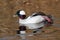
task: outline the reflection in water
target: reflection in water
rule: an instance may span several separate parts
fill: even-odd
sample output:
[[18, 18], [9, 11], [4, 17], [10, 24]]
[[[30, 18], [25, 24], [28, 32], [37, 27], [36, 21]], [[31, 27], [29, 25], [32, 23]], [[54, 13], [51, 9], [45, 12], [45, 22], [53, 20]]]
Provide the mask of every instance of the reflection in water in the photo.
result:
[[[19, 25], [23, 27], [24, 26], [28, 27], [26, 28], [29, 29], [34, 29], [33, 33], [29, 33], [28, 36], [32, 36], [38, 32], [40, 31], [38, 30], [42, 31], [39, 29], [37, 29], [43, 27], [44, 26], [44, 22], [41, 23], [35, 23], [25, 24], [21, 24]], [[19, 36], [23, 39], [27, 39], [26, 36], [27, 33]]]
[[[19, 34], [14, 36], [11, 36], [0, 38], [0, 40], [11, 40], [17, 38], [15, 39], [19, 39], [22, 40], [20, 39], [24, 40], [22, 39], [26, 40], [29, 39], [25, 37], [29, 36], [33, 36], [33, 34], [31, 33], [29, 34], [27, 33], [23, 35]], [[36, 29], [42, 27], [44, 27], [44, 23], [38, 23], [36, 24], [21, 24], [22, 26], [26, 26], [30, 29]], [[44, 34], [43, 35], [39, 35], [44, 37], [45, 37], [45, 38], [49, 36]], [[21, 38], [21, 39], [16, 37], [20, 36]], [[39, 33], [41, 31], [40, 29]], [[50, 36], [51, 36], [51, 35], [50, 34]], [[32, 39], [31, 38], [31, 40], [32, 40]]]

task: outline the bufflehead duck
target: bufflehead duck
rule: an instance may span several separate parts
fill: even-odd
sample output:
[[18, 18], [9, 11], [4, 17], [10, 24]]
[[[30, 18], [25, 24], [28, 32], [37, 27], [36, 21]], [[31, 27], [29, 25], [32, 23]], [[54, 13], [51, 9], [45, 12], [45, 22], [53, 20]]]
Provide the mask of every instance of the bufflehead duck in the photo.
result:
[[35, 23], [39, 23], [43, 21], [45, 19], [43, 17], [34, 13], [30, 16], [26, 18], [26, 15], [24, 10], [19, 10], [19, 12], [18, 10], [16, 14], [18, 15], [19, 19], [19, 23], [22, 24], [26, 24]]
[[[21, 34], [25, 34], [27, 32], [25, 31], [27, 26], [28, 29], [33, 29], [34, 30], [44, 27], [44, 26], [46, 22], [47, 19], [47, 25], [49, 21], [50, 22], [51, 21], [48, 17], [47, 15], [42, 12], [37, 12], [36, 14], [36, 12], [31, 15], [30, 16], [26, 18], [26, 14], [24, 10], [18, 10], [16, 14], [16, 16], [17, 14], [19, 18], [19, 22], [20, 28], [19, 26], [18, 35], [20, 33]], [[32, 31], [35, 33], [37, 31]]]

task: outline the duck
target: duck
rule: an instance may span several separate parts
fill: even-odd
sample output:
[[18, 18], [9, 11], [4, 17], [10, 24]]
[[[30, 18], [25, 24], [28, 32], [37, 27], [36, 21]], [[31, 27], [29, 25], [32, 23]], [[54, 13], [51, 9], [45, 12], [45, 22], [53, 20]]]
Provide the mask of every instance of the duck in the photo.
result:
[[39, 15], [38, 15], [35, 13], [34, 13], [28, 17], [26, 19], [26, 14], [24, 10], [19, 10], [16, 14], [18, 15], [19, 19], [19, 23], [22, 24], [28, 24], [35, 23], [39, 23], [43, 20], [45, 19]]
[[[50, 18], [46, 17], [48, 16], [42, 12], [37, 12], [31, 13], [33, 14], [27, 17], [26, 16], [26, 12], [23, 10], [18, 10], [14, 16], [18, 16], [19, 18], [19, 30], [17, 30], [17, 34], [20, 34], [21, 38], [25, 40], [25, 36], [27, 32], [26, 33], [26, 29], [29, 29], [34, 32], [28, 34], [30, 35], [28, 36], [32, 36], [37, 33], [40, 33], [42, 28], [44, 27], [47, 22], [47, 24], [50, 23], [51, 19], [50, 21]], [[47, 21], [46, 22], [46, 20], [47, 20]]]
[[27, 26], [28, 29], [36, 29], [44, 26], [45, 25], [43, 21], [45, 21], [45, 18], [41, 16], [45, 15], [46, 16], [43, 12], [36, 12], [38, 13], [35, 12], [31, 15], [27, 17], [26, 16], [26, 12], [23, 10], [18, 10], [16, 13], [16, 14], [19, 18], [19, 25], [22, 25]]

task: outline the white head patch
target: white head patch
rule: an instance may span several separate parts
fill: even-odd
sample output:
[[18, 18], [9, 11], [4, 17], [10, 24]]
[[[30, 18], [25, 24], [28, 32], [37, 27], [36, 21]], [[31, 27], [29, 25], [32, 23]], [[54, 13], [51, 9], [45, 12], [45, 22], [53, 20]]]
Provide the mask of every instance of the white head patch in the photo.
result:
[[25, 15], [25, 11], [23, 10], [21, 10], [19, 14], [21, 15]]

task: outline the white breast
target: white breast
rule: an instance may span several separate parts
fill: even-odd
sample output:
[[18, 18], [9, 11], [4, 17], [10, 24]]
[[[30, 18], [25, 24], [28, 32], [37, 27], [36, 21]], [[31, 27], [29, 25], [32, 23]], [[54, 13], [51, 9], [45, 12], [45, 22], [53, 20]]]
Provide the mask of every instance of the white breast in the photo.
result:
[[28, 18], [23, 20], [19, 19], [19, 23], [22, 24], [28, 24], [35, 23], [39, 23], [43, 21], [45, 19], [41, 16], [29, 17], [31, 16], [29, 16]]
[[28, 18], [23, 20], [21, 19], [19, 19], [19, 23], [21, 26], [21, 24], [25, 26], [29, 29], [34, 29], [39, 28], [44, 26], [44, 23], [39, 23], [41, 22], [45, 19], [41, 16], [29, 17], [31, 16], [29, 16]]
[[42, 27], [44, 27], [44, 23], [34, 24], [35, 23], [31, 24], [25, 24], [25, 26], [29, 29], [36, 29]]

